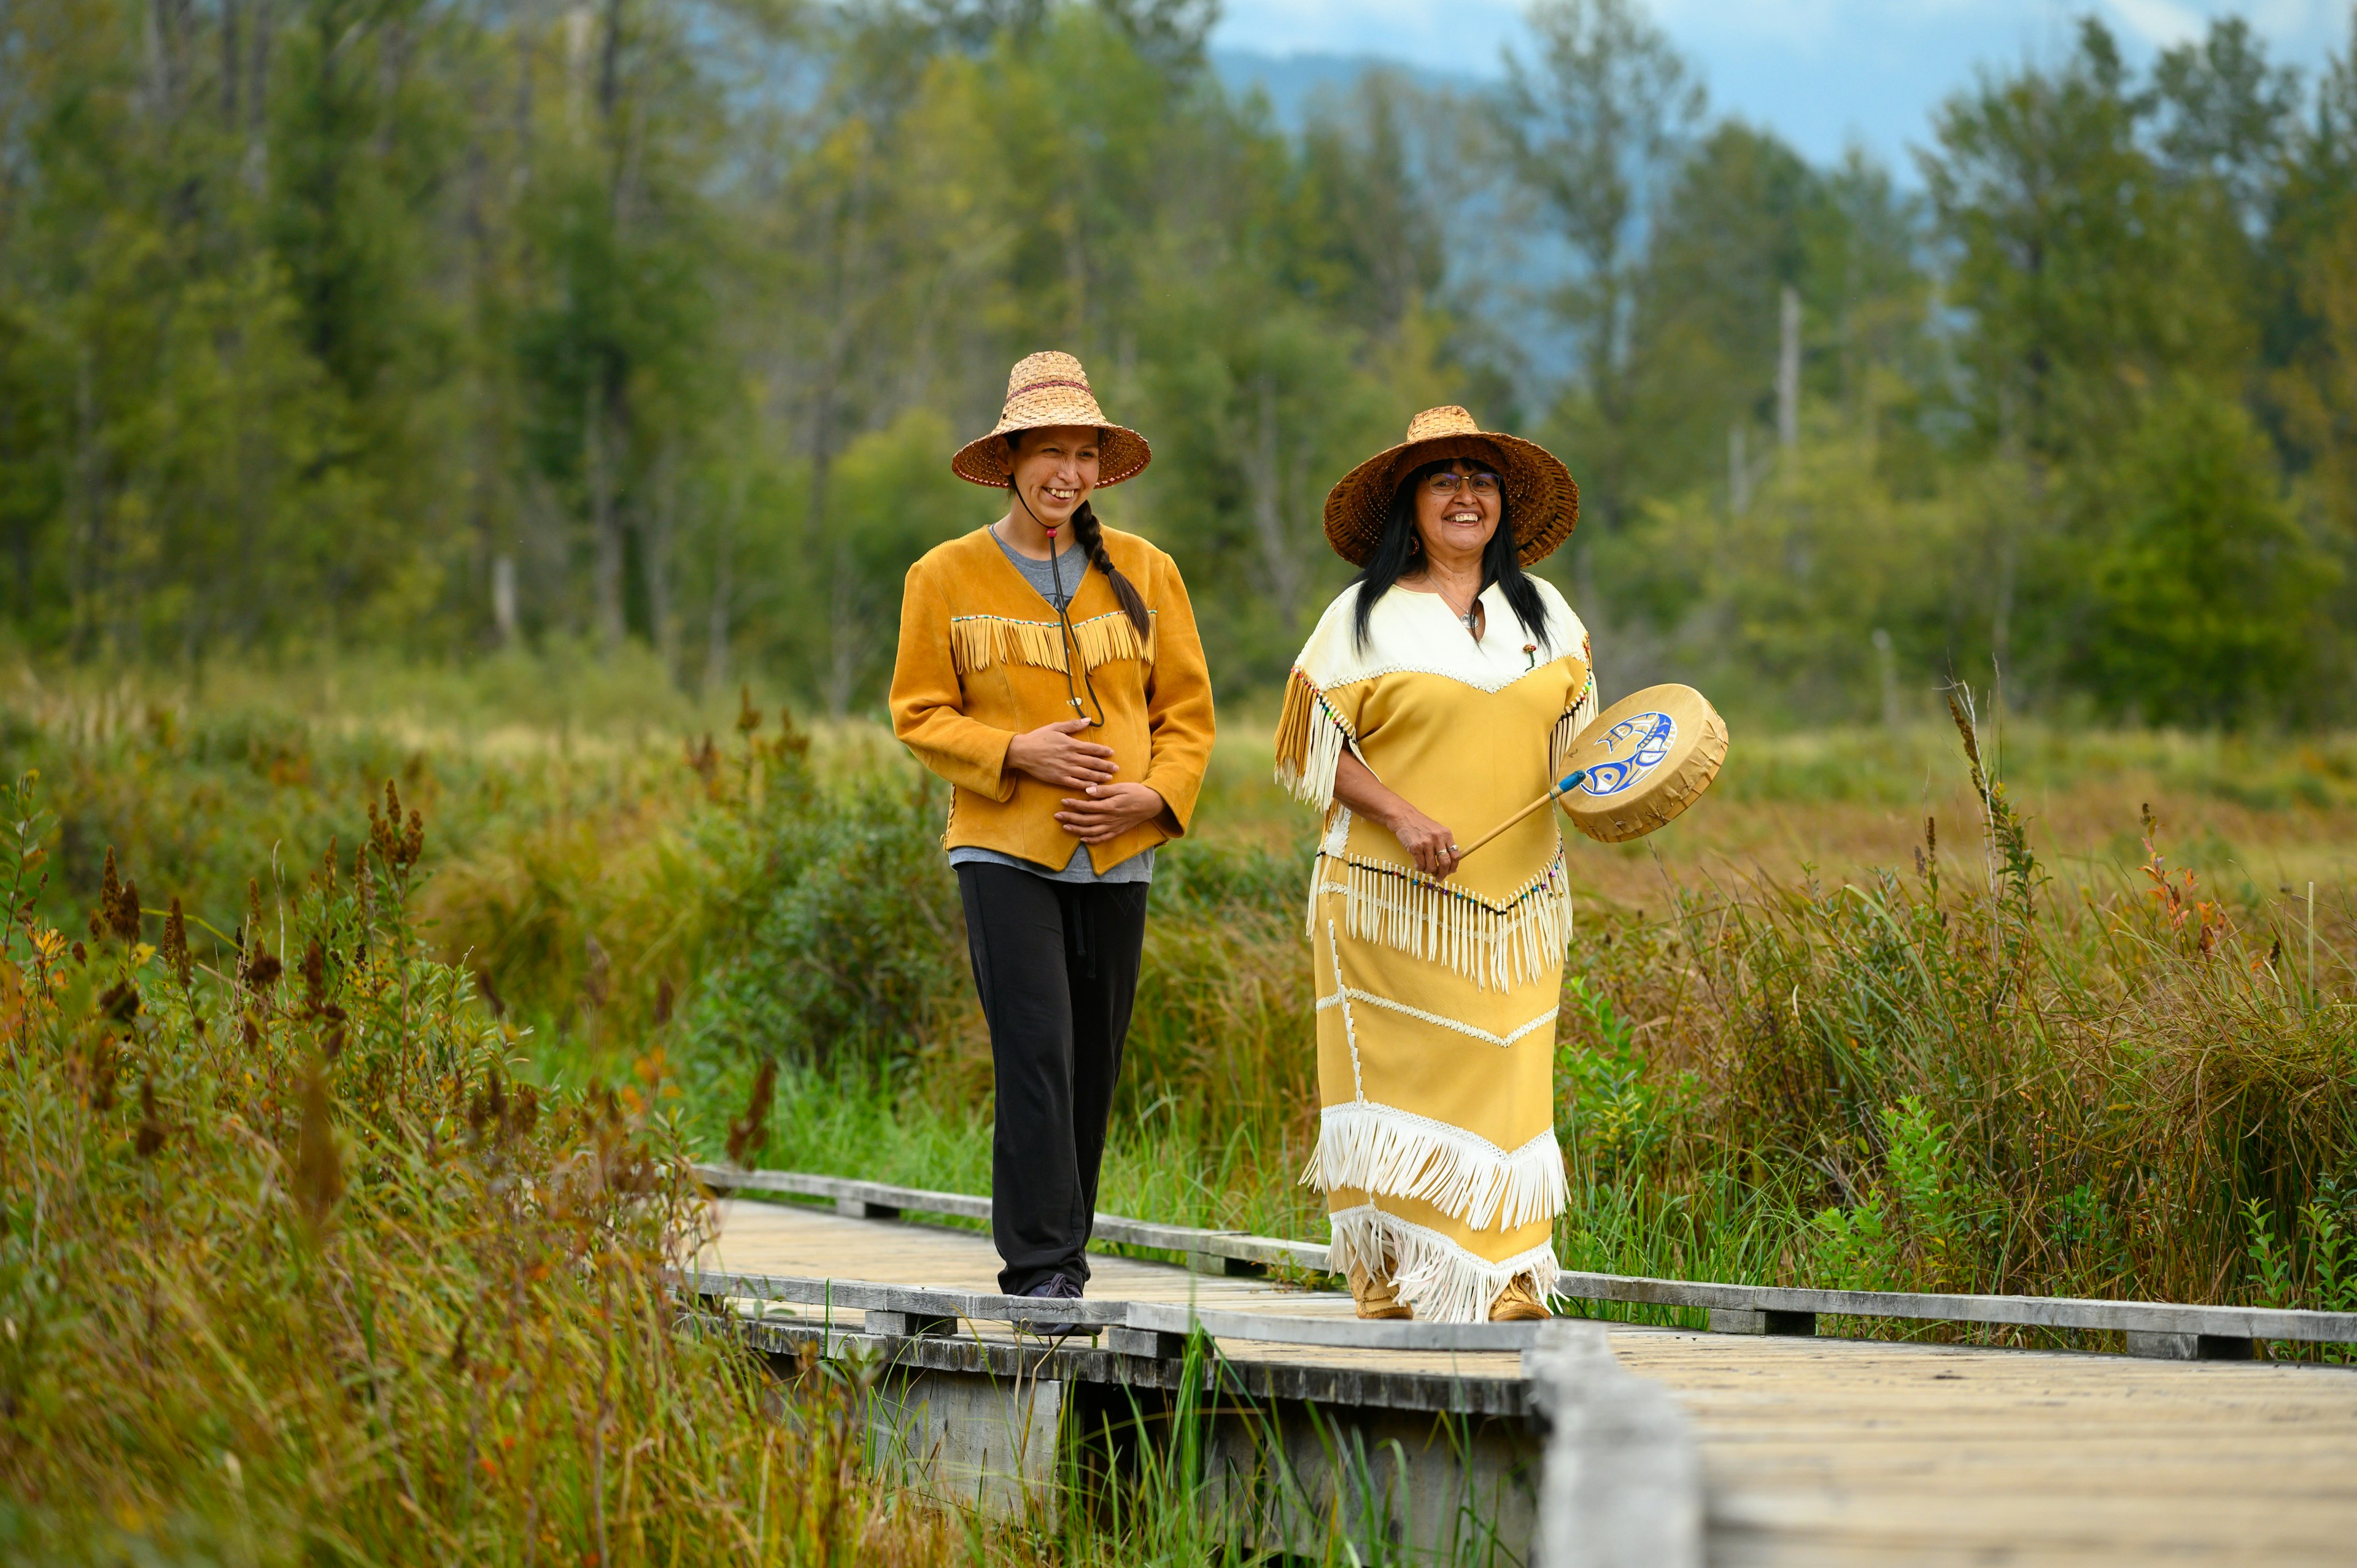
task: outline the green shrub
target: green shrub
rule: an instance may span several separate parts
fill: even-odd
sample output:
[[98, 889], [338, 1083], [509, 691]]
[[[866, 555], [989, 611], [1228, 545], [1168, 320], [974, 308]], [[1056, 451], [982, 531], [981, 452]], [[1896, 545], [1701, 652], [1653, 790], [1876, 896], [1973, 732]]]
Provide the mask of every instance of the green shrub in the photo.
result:
[[911, 1563], [945, 1554], [940, 1527], [890, 1516], [863, 1477], [846, 1397], [815, 1389], [785, 1402], [731, 1342], [684, 1323], [663, 1274], [696, 1239], [701, 1208], [681, 1171], [657, 1074], [579, 1094], [552, 1095], [513, 1082], [503, 1037], [471, 1004], [465, 972], [425, 955], [400, 897], [420, 842], [409, 821], [380, 822], [356, 863], [325, 863], [281, 902], [254, 894], [224, 963], [206, 965], [188, 950], [177, 898], [161, 929], [111, 874], [88, 937], [71, 940], [24, 907], [48, 824], [24, 783], [6, 802], [0, 882], [14, 887], [0, 973], [0, 1553], [12, 1563], [596, 1562]]
[[819, 1066], [849, 1060], [888, 1069], [920, 1051], [956, 1006], [966, 971], [958, 890], [938, 841], [946, 789], [921, 775], [863, 774], [832, 786], [819, 783], [799, 757], [785, 759], [770, 779], [766, 795], [735, 825], [716, 826], [706, 834], [724, 886], [721, 950], [689, 1022], [694, 1036], [750, 1057], [780, 1056]]

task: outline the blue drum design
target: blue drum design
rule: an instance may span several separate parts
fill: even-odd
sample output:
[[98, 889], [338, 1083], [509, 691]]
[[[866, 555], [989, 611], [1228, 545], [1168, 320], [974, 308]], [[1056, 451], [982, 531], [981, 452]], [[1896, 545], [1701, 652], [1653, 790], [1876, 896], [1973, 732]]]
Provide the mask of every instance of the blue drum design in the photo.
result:
[[1668, 756], [1676, 739], [1676, 725], [1669, 714], [1659, 711], [1635, 714], [1613, 725], [1599, 740], [1607, 759], [1587, 764], [1587, 776], [1573, 792], [1598, 799], [1609, 798], [1629, 789], [1653, 772]]

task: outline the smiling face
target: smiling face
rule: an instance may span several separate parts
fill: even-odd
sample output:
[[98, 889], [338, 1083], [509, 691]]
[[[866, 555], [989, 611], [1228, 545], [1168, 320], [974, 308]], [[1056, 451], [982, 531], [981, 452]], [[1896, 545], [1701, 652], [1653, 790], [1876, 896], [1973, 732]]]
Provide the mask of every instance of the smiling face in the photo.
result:
[[1055, 426], [1022, 432], [1009, 459], [1012, 483], [1038, 522], [1049, 531], [1059, 530], [1089, 498], [1096, 485], [1100, 469], [1100, 438], [1098, 430], [1083, 426]]
[[1480, 559], [1502, 519], [1501, 494], [1497, 475], [1484, 463], [1458, 458], [1445, 469], [1415, 482], [1415, 526], [1429, 558], [1448, 564]]

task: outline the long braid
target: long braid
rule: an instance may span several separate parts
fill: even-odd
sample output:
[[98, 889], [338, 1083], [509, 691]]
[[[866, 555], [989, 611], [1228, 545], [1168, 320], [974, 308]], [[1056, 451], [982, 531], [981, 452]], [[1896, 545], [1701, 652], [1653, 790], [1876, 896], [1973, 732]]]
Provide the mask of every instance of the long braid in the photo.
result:
[[1114, 564], [1103, 542], [1102, 527], [1090, 504], [1083, 502], [1074, 512], [1071, 519], [1074, 537], [1107, 582], [1142, 639], [1151, 637], [1152, 622], [1149, 610], [1140, 592]]

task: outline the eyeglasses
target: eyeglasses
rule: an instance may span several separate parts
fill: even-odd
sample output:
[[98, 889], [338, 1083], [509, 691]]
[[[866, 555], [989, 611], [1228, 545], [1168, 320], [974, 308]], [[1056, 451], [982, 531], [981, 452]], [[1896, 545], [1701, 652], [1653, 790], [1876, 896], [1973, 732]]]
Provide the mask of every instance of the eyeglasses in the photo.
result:
[[1462, 489], [1468, 489], [1472, 495], [1484, 498], [1497, 496], [1500, 486], [1499, 477], [1493, 473], [1479, 472], [1469, 475], [1461, 475], [1452, 472], [1440, 472], [1430, 477], [1426, 483], [1426, 489], [1435, 496], [1453, 497]]

